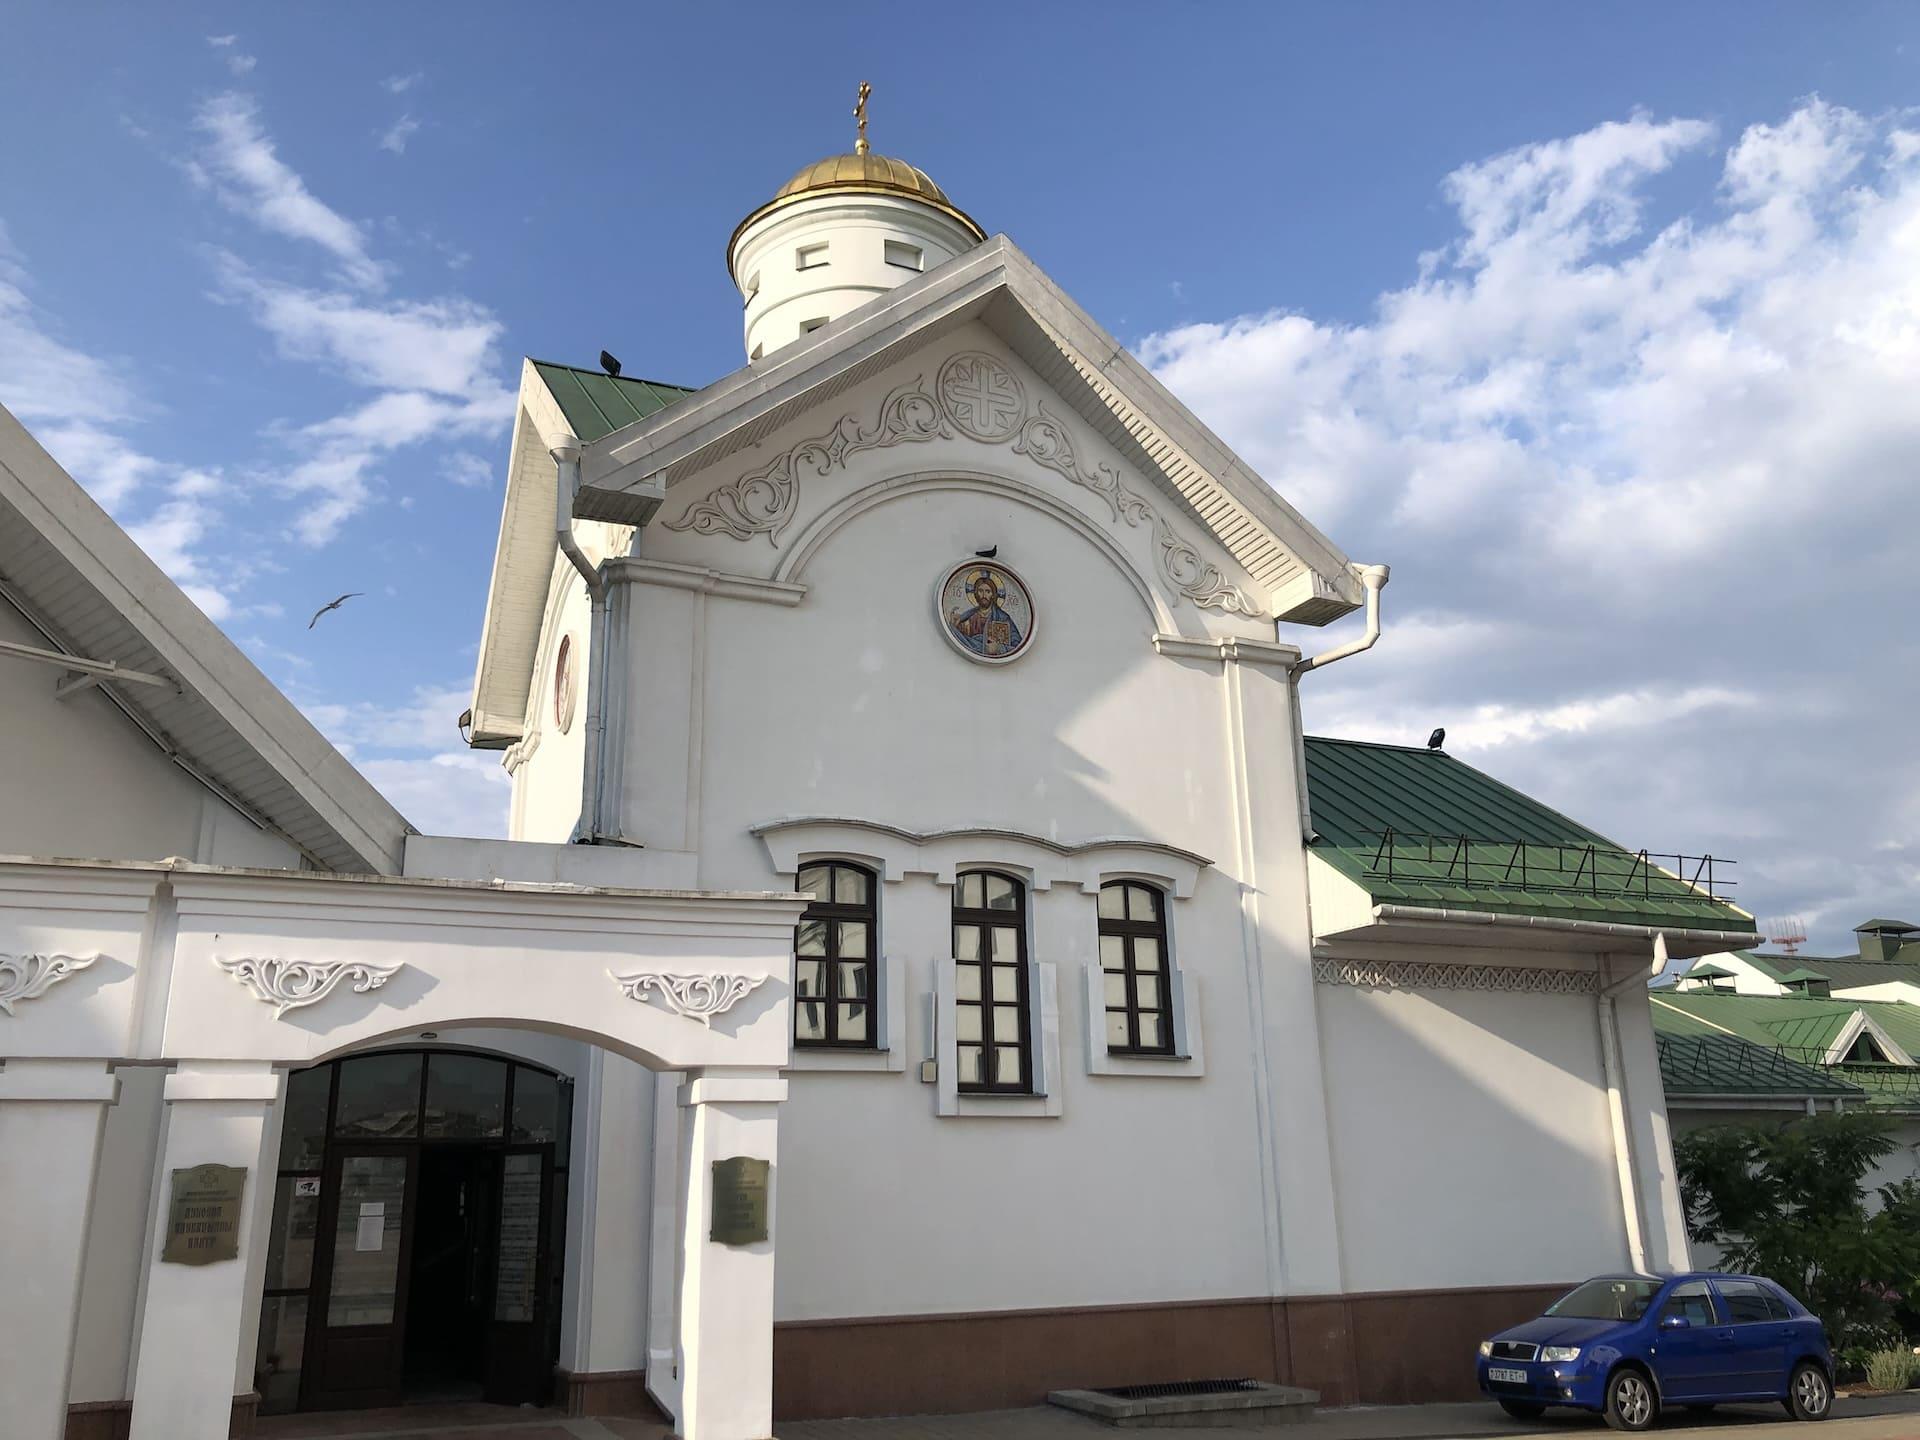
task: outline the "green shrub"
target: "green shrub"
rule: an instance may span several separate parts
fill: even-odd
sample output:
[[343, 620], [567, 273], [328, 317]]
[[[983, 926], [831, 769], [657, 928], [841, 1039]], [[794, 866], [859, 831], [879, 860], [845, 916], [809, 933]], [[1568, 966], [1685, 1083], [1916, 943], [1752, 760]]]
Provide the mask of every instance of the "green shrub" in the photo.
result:
[[1874, 1353], [1867, 1358], [1865, 1369], [1869, 1386], [1874, 1389], [1894, 1391], [1908, 1389], [1913, 1382], [1916, 1366], [1916, 1356], [1908, 1349], [1889, 1349]]
[[1803, 1118], [1777, 1125], [1727, 1125], [1675, 1138], [1674, 1149], [1689, 1230], [1694, 1242], [1720, 1250], [1724, 1269], [1766, 1276], [1784, 1287], [1825, 1322], [1843, 1373], [1857, 1373], [1873, 1355], [1901, 1344], [1900, 1327], [1920, 1286], [1920, 1184], [1911, 1179], [1868, 1191], [1863, 1178], [1896, 1146], [1883, 1116], [1857, 1111]]

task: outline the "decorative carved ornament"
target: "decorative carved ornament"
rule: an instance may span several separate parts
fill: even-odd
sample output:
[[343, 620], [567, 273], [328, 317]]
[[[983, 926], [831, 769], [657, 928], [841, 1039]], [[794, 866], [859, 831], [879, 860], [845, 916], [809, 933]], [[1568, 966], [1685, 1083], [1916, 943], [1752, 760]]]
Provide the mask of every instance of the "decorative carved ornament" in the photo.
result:
[[250, 989], [259, 1001], [276, 1006], [275, 1019], [282, 1018], [287, 1011], [315, 1003], [325, 997], [343, 980], [352, 979], [355, 993], [364, 993], [380, 988], [404, 966], [399, 963], [384, 965], [361, 961], [309, 961], [251, 957], [232, 960], [215, 960], [216, 964]]
[[931, 395], [920, 376], [887, 394], [874, 425], [863, 430], [854, 416], [844, 417], [822, 436], [802, 441], [761, 469], [719, 487], [665, 526], [706, 535], [723, 533], [742, 541], [763, 533], [774, 543], [797, 509], [802, 471], [823, 477], [863, 451], [960, 435], [983, 444], [1004, 444], [1105, 500], [1114, 521], [1151, 528], [1159, 570], [1172, 590], [1201, 607], [1248, 615], [1257, 613], [1251, 601], [1170, 525], [1151, 501], [1128, 488], [1120, 472], [1104, 464], [1090, 466], [1080, 458], [1070, 428], [1038, 401], [1030, 403], [1023, 382], [1000, 359], [983, 352], [960, 352], [941, 365]]
[[661, 1001], [675, 1013], [709, 1027], [713, 1016], [723, 1013], [766, 980], [766, 975], [709, 973], [686, 975], [645, 972], [624, 976], [609, 971], [610, 975], [631, 1000], [645, 1001], [649, 989], [658, 990]]
[[98, 959], [97, 955], [81, 957], [62, 954], [0, 954], [0, 1011], [12, 1017], [14, 1002], [38, 997], [54, 984], [91, 965]]
[[1389, 988], [1511, 991], [1558, 994], [1596, 994], [1598, 977], [1591, 971], [1501, 965], [1433, 964], [1410, 962], [1376, 962], [1318, 959], [1313, 962], [1314, 977], [1317, 983], [1368, 988]]

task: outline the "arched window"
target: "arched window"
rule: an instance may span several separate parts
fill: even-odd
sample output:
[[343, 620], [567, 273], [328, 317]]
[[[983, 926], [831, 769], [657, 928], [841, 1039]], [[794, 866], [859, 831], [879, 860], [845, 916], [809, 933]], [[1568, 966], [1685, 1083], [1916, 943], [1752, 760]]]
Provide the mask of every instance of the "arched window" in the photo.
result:
[[805, 865], [799, 870], [795, 888], [813, 898], [797, 925], [795, 947], [795, 1045], [873, 1048], [877, 1040], [873, 1009], [875, 989], [876, 882], [872, 871], [851, 863], [836, 861]]
[[1111, 1053], [1172, 1054], [1174, 1041], [1164, 902], [1161, 892], [1136, 882], [1118, 881], [1102, 886], [1098, 906], [1099, 949], [1102, 970], [1107, 1047]]
[[997, 872], [977, 872], [960, 875], [955, 886], [952, 919], [956, 968], [955, 1011], [957, 1086], [959, 1092], [1031, 1093], [1033, 1068], [1030, 1044], [1030, 1004], [1026, 957], [1025, 887], [1017, 878]]

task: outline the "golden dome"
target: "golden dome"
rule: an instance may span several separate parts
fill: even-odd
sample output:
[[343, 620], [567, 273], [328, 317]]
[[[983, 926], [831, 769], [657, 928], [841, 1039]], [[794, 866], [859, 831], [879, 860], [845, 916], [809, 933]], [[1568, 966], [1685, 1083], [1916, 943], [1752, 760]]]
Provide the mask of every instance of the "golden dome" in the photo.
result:
[[953, 204], [942, 189], [923, 171], [905, 161], [869, 152], [855, 152], [827, 157], [799, 170], [776, 193], [773, 198], [756, 209], [738, 224], [729, 242], [729, 257], [746, 228], [771, 211], [817, 196], [874, 194], [912, 199], [937, 210], [958, 222], [977, 242], [986, 240], [986, 232], [975, 220]]
[[951, 203], [943, 190], [923, 171], [904, 161], [868, 152], [831, 156], [804, 167], [776, 192], [775, 199], [818, 190], [846, 189], [903, 193], [951, 208]]

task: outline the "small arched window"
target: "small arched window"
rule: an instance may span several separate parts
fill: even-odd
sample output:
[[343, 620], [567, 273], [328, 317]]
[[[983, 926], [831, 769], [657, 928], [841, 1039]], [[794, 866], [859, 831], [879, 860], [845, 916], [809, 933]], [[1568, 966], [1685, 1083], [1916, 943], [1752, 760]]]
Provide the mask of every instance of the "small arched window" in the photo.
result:
[[874, 1012], [875, 979], [876, 887], [873, 872], [848, 862], [833, 861], [806, 865], [799, 869], [795, 888], [813, 899], [797, 924], [795, 944], [794, 1007], [796, 1045], [873, 1048], [877, 1042]]
[[1137, 882], [1117, 881], [1102, 886], [1098, 906], [1099, 943], [1105, 1011], [1106, 1044], [1110, 1052], [1161, 1055], [1173, 1053], [1174, 1041], [1164, 900], [1161, 892]]
[[952, 917], [954, 957], [956, 965], [955, 1014], [957, 1085], [958, 1092], [1032, 1093], [1030, 1003], [1026, 956], [1025, 886], [1015, 877], [994, 871], [961, 874], [956, 880]]

